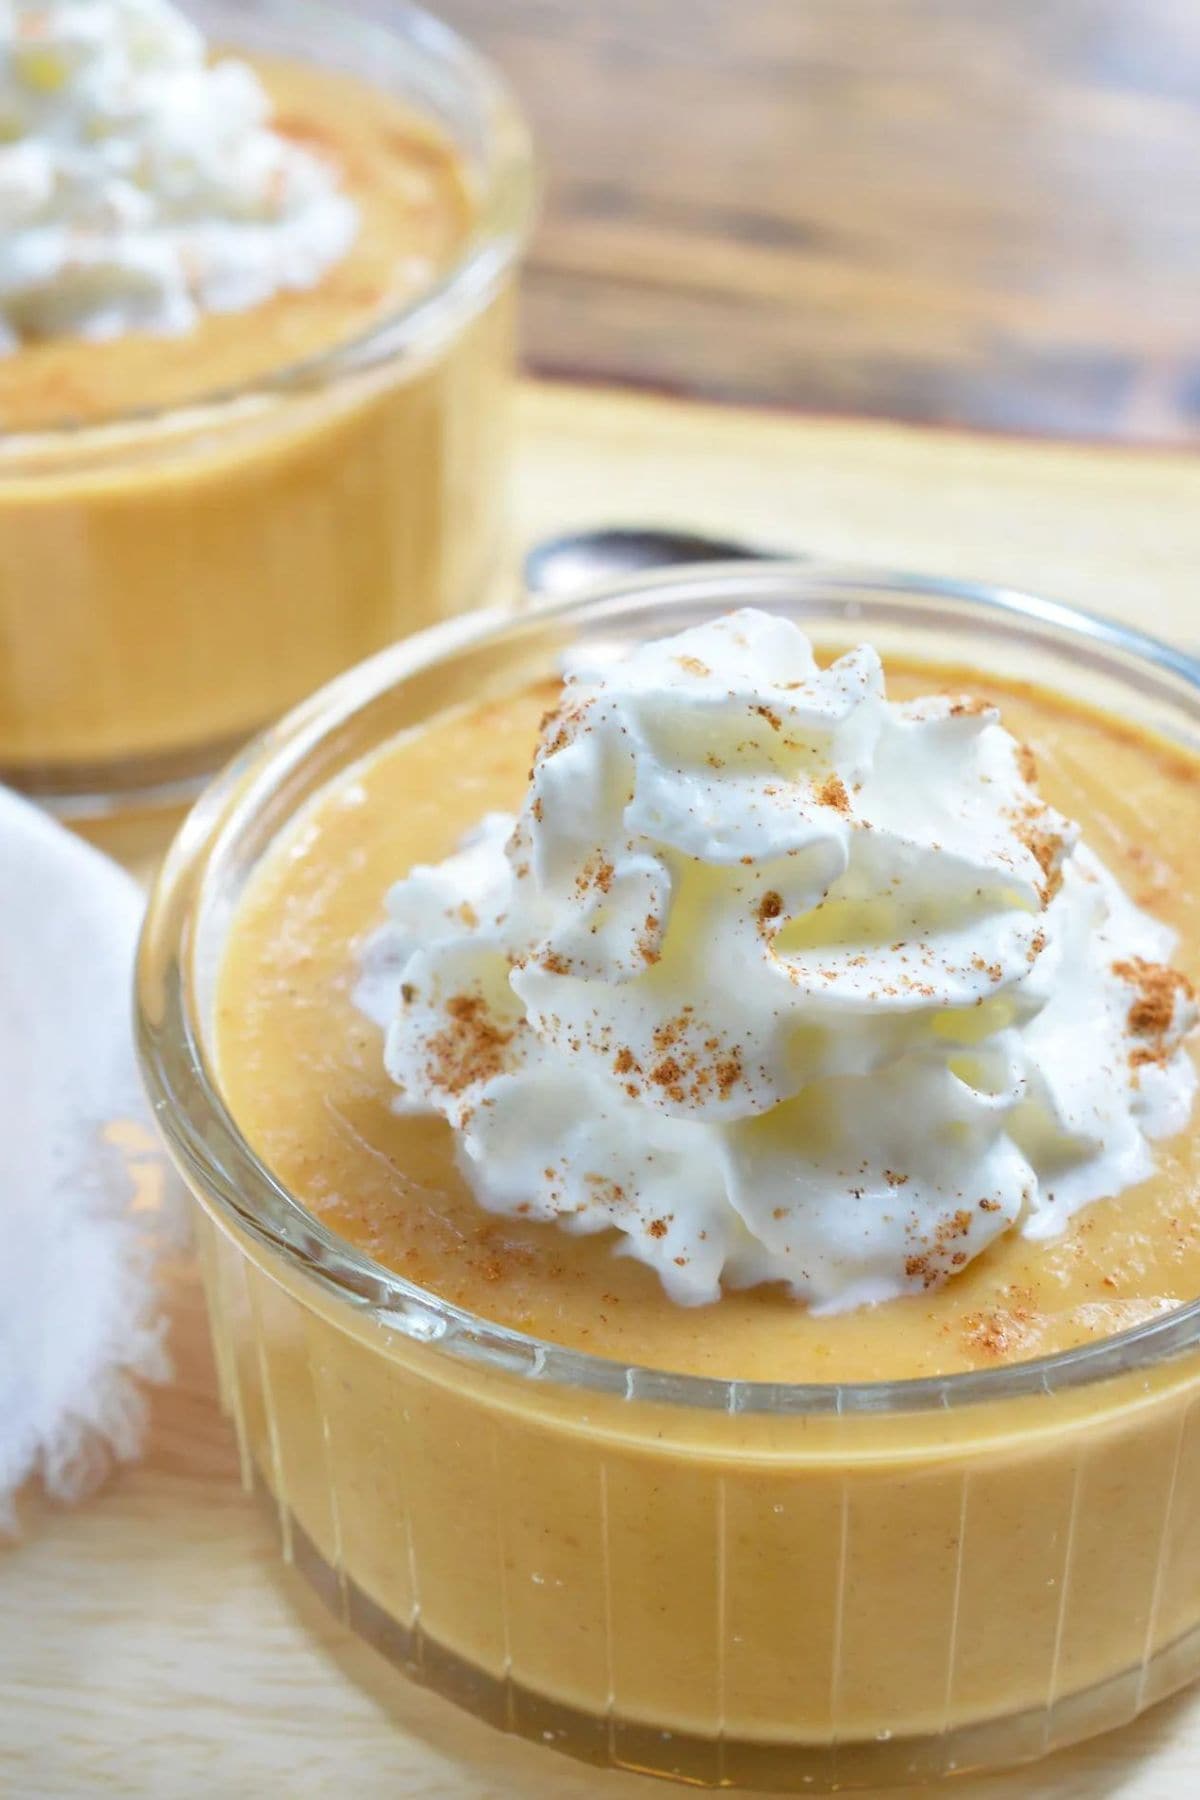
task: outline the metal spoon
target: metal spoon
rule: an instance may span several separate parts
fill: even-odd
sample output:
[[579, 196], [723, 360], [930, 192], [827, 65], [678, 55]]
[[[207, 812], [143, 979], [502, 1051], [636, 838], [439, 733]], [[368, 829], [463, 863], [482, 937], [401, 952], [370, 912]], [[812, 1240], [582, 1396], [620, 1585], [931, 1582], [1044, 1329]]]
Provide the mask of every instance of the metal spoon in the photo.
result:
[[527, 591], [542, 598], [567, 598], [647, 571], [688, 563], [739, 560], [771, 560], [794, 553], [744, 540], [728, 539], [699, 532], [649, 527], [611, 527], [569, 533], [541, 540], [528, 553], [523, 564]]

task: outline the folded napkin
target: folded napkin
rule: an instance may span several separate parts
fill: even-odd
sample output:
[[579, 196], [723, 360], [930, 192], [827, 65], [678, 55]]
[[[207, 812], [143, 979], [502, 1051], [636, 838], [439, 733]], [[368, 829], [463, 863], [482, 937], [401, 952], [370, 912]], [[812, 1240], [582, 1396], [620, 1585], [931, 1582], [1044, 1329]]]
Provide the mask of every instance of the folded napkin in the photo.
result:
[[140, 1381], [165, 1379], [164, 1327], [153, 1285], [154, 1240], [162, 1231], [165, 1174], [148, 1127], [134, 1062], [130, 1022], [132, 963], [143, 898], [135, 883], [114, 864], [26, 803], [0, 788], [0, 1529], [16, 1527], [16, 1492], [33, 1476], [57, 1499], [76, 1499], [94, 1485], [113, 1460], [131, 1459], [141, 1445], [145, 1406]]

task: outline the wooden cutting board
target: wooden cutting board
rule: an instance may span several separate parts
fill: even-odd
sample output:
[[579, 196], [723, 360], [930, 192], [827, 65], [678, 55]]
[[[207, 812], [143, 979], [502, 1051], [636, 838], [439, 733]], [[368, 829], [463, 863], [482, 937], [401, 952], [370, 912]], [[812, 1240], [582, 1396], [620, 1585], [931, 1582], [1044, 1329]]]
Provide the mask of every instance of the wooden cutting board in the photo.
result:
[[[75, 1512], [58, 1511], [31, 1497], [22, 1541], [0, 1555], [0, 1794], [66, 1800], [76, 1795], [313, 1797], [347, 1793], [368, 1800], [649, 1800], [670, 1790], [632, 1777], [594, 1773], [490, 1731], [409, 1685], [335, 1623], [279, 1560], [269, 1522], [239, 1489], [232, 1440], [219, 1415], [200, 1297], [185, 1261], [165, 1278], [177, 1369], [175, 1385], [153, 1399], [147, 1455]], [[587, 522], [664, 520], [750, 534], [820, 554], [1029, 586], [1138, 621], [1175, 638], [1200, 637], [1200, 462], [1178, 456], [1081, 449], [701, 408], [596, 390], [529, 386], [520, 397], [516, 477], [518, 541]], [[1172, 1799], [1200, 1791], [1200, 1692], [1168, 1703], [1131, 1727], [1019, 1774], [957, 1784], [952, 1792], [974, 1800]]]

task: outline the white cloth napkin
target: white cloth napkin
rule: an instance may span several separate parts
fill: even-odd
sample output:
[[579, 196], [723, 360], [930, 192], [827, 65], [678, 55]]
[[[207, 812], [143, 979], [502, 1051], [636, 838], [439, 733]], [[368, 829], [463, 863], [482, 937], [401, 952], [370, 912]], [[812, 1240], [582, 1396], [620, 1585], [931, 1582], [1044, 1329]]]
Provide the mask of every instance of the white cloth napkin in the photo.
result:
[[164, 1202], [164, 1171], [148, 1127], [134, 1062], [130, 1019], [132, 963], [143, 898], [135, 883], [107, 858], [7, 791], [0, 789], [0, 1530], [16, 1528], [16, 1492], [33, 1476], [57, 1499], [78, 1499], [115, 1460], [131, 1459], [140, 1447], [146, 1407], [140, 1381], [164, 1379], [168, 1371], [151, 1265]]

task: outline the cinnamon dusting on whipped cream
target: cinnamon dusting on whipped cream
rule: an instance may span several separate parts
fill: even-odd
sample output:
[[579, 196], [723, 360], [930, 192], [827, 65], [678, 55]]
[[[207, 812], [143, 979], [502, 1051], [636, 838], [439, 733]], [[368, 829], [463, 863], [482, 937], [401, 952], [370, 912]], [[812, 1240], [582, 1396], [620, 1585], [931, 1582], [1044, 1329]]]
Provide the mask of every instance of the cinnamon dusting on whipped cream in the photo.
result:
[[1178, 1035], [1180, 1015], [1195, 1007], [1196, 995], [1193, 985], [1183, 972], [1164, 964], [1151, 962], [1140, 956], [1114, 961], [1113, 972], [1136, 991], [1127, 1016], [1128, 1030], [1136, 1040], [1130, 1051], [1130, 1063], [1136, 1068], [1152, 1063], [1160, 1066], [1173, 1055]]
[[209, 61], [203, 36], [191, 18], [168, 0], [7, 0], [0, 8], [0, 355], [28, 341], [65, 335], [104, 341], [138, 331], [177, 335], [194, 329], [203, 314], [247, 311], [278, 293], [311, 288], [347, 253], [358, 231], [358, 213], [334, 161], [276, 128], [267, 94], [250, 64], [222, 56]]
[[481, 1206], [586, 1232], [612, 1230], [682, 1304], [716, 1300], [723, 1287], [777, 1282], [815, 1306], [832, 1310], [924, 1290], [953, 1277], [1004, 1231], [1051, 1237], [1081, 1207], [1143, 1179], [1153, 1165], [1149, 1142], [1185, 1123], [1197, 1079], [1183, 1042], [1197, 1015], [1189, 985], [1169, 967], [1171, 933], [1134, 906], [1070, 824], [1036, 793], [1034, 757], [1005, 731], [994, 708], [966, 697], [889, 703], [875, 652], [862, 647], [822, 670], [798, 628], [782, 618], [746, 612], [573, 670], [543, 727], [521, 813], [490, 816], [444, 864], [416, 869], [388, 895], [389, 922], [367, 953], [361, 997], [388, 1028], [386, 1059], [402, 1106], [444, 1116]]

